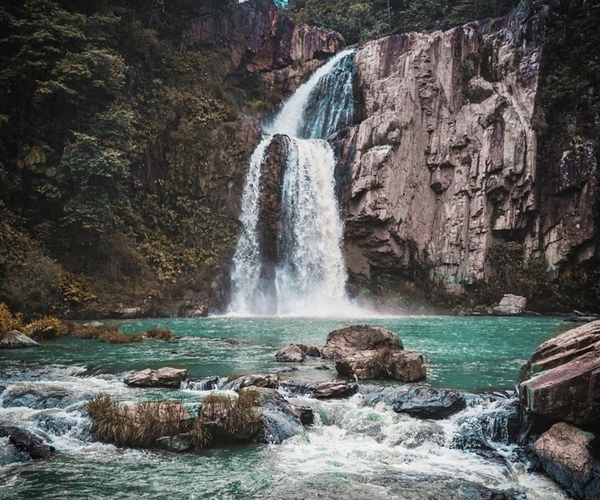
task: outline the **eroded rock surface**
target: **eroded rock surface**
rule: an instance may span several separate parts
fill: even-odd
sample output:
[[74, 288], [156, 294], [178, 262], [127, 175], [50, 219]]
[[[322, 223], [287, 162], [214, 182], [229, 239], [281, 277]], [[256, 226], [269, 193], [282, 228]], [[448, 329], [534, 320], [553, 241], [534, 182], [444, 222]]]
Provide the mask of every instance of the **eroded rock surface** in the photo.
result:
[[385, 347], [396, 347], [402, 350], [403, 346], [397, 336], [392, 332], [383, 328], [365, 324], [359, 324], [340, 328], [329, 333], [327, 339], [325, 346], [321, 349], [321, 354], [324, 359], [336, 360], [359, 353], [363, 351], [374, 350]]
[[280, 387], [293, 396], [300, 395], [306, 395], [317, 399], [332, 398], [341, 398], [351, 396], [357, 392], [358, 388], [357, 384], [344, 381], [335, 380], [315, 381], [293, 380], [281, 381]]
[[543, 434], [533, 445], [533, 449], [541, 461], [544, 471], [569, 493], [578, 499], [587, 500], [595, 500], [600, 498], [600, 461], [598, 460], [597, 447], [593, 442], [599, 439], [591, 433], [584, 431], [566, 423], [562, 422], [556, 424], [548, 431]]
[[498, 315], [506, 316], [507, 315], [516, 315], [521, 314], [524, 310], [528, 300], [524, 297], [511, 294], [505, 294], [502, 298], [498, 306], [493, 308], [493, 314]]
[[398, 413], [405, 413], [415, 418], [438, 419], [443, 419], [465, 408], [467, 403], [464, 398], [460, 393], [453, 391], [436, 390], [428, 387], [418, 387], [395, 399], [393, 403], [393, 409]]
[[4, 335], [0, 340], [0, 349], [16, 349], [25, 348], [40, 347], [40, 344], [17, 330], [10, 330], [4, 334]]
[[600, 420], [600, 320], [567, 331], [541, 344], [521, 371], [519, 378], [519, 393], [521, 402], [532, 412], [543, 416], [566, 421], [579, 425], [590, 425]]
[[125, 384], [136, 387], [155, 387], [178, 388], [187, 375], [187, 370], [167, 367], [156, 369], [147, 369], [133, 373], [124, 379]]
[[442, 32], [398, 34], [369, 42], [355, 55], [363, 107], [360, 124], [345, 132], [343, 161], [351, 172], [351, 178], [343, 199], [346, 211], [345, 253], [350, 271], [370, 277], [377, 271], [408, 270], [417, 262], [431, 267], [430, 277], [447, 284], [449, 289], [460, 290], [466, 285], [485, 278], [487, 259], [492, 244], [510, 237], [524, 241], [527, 255], [537, 252], [551, 254], [550, 265], [560, 261], [579, 240], [569, 240], [560, 248], [549, 234], [542, 234], [534, 185], [536, 180], [536, 134], [532, 126], [541, 57], [543, 19], [522, 11], [514, 12], [504, 19], [470, 24]]
[[320, 357], [320, 350], [315, 346], [299, 344], [290, 344], [290, 345], [278, 351], [275, 356], [275, 360], [279, 362], [303, 362], [307, 356], [313, 358]]

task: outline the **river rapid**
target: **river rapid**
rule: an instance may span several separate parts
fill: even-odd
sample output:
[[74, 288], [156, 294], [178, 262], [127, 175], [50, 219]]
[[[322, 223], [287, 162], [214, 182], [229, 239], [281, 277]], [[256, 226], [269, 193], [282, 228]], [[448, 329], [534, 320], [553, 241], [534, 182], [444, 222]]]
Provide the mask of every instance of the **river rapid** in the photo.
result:
[[[292, 342], [323, 345], [328, 332], [349, 321], [297, 318], [224, 318], [128, 321], [120, 324], [123, 332], [136, 332], [159, 326], [173, 329], [177, 338], [169, 342], [150, 340], [131, 345], [112, 345], [93, 340], [64, 339], [45, 343], [41, 348], [0, 352], [0, 423], [29, 429], [58, 450], [53, 459], [25, 463], [6, 438], [0, 438], [0, 499], [58, 498], [331, 499], [464, 499], [503, 498], [568, 499], [549, 479], [530, 470], [529, 458], [515, 445], [507, 442], [503, 416], [514, 406], [513, 389], [519, 368], [539, 344], [565, 327], [557, 318], [428, 317], [370, 318], [367, 322], [389, 328], [400, 336], [406, 348], [422, 353], [428, 361], [428, 377], [424, 384], [469, 393], [467, 409], [441, 421], [421, 420], [395, 413], [385, 402], [375, 402], [374, 394], [403, 386], [394, 382], [361, 383], [359, 393], [349, 399], [325, 400], [290, 398], [294, 403], [313, 407], [317, 421], [303, 433], [277, 445], [243, 445], [183, 454], [122, 449], [92, 441], [91, 423], [85, 411], [85, 402], [100, 392], [111, 394], [119, 401], [180, 400], [193, 409], [208, 392], [196, 381], [213, 375], [224, 379], [233, 374], [278, 373], [281, 378], [326, 379], [337, 378], [333, 363], [319, 360], [292, 365], [274, 362], [275, 351]], [[133, 370], [163, 366], [187, 368], [192, 381], [183, 383], [179, 390], [129, 388], [122, 379]], [[491, 447], [483, 453], [456, 445], [472, 435], [482, 436]]]

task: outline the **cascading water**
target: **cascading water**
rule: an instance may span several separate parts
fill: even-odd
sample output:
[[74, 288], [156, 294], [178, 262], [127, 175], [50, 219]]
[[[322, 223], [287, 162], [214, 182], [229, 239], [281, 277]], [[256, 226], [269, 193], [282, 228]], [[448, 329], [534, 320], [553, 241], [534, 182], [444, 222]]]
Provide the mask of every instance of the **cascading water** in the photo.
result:
[[[241, 222], [244, 227], [233, 259], [231, 312], [242, 315], [290, 314], [323, 316], [342, 313], [350, 307], [345, 293], [346, 271], [340, 246], [343, 230], [334, 189], [335, 158], [327, 138], [351, 123], [354, 114], [353, 99], [353, 50], [347, 50], [337, 55], [316, 71], [314, 75], [292, 95], [270, 126], [264, 127], [267, 134], [252, 155], [243, 193]], [[267, 262], [261, 242], [261, 176], [268, 152], [276, 136], [285, 136], [285, 161], [280, 190], [281, 200], [276, 247], [276, 262]]]

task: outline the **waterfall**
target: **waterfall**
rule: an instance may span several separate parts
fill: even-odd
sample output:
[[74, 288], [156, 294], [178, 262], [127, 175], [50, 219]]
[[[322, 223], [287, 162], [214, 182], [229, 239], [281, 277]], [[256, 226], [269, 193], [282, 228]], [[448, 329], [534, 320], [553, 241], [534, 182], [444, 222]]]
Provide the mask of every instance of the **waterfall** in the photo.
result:
[[[346, 270], [340, 246], [343, 230], [334, 189], [335, 157], [326, 138], [353, 122], [353, 50], [347, 50], [338, 54], [317, 70], [288, 100], [270, 125], [265, 126], [266, 136], [253, 153], [243, 191], [241, 224], [243, 228], [233, 260], [231, 312], [242, 315], [278, 315], [285, 314], [322, 316], [339, 313], [349, 305], [345, 292]], [[261, 232], [261, 197], [262, 175], [276, 137], [285, 151], [280, 191], [280, 207], [276, 225], [278, 229], [274, 251], [265, 251], [264, 236]]]

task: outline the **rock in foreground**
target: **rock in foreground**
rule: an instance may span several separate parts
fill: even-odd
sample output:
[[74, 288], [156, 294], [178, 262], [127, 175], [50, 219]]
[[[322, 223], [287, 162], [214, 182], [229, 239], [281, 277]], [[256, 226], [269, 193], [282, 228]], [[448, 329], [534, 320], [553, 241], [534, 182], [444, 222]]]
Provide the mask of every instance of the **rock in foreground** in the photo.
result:
[[280, 382], [280, 387], [287, 391], [291, 396], [304, 395], [318, 399], [331, 398], [340, 398], [352, 396], [357, 392], [358, 388], [356, 384], [337, 380], [312, 381], [294, 380], [288, 380]]
[[153, 387], [178, 388], [187, 375], [187, 370], [168, 367], [164, 367], [159, 369], [147, 369], [131, 374], [124, 379], [125, 384], [135, 387]]
[[335, 360], [338, 373], [357, 380], [376, 379], [393, 379], [408, 382], [423, 380], [426, 376], [426, 368], [423, 356], [417, 353], [404, 350], [401, 342], [393, 332], [379, 327], [363, 324], [359, 324], [337, 329], [329, 334], [325, 345], [321, 351], [323, 358]]
[[336, 361], [336, 368], [339, 373], [348, 377], [361, 380], [374, 379], [393, 379], [405, 382], [412, 382], [421, 380], [426, 377], [426, 367], [424, 361], [423, 356], [415, 352], [402, 350], [393, 350], [386, 349], [378, 351], [367, 351], [344, 358]]
[[33, 459], [45, 459], [50, 457], [55, 454], [55, 450], [52, 446], [45, 444], [41, 438], [30, 432], [20, 428], [7, 426], [8, 427], [0, 427], [0, 437], [9, 437], [10, 441], [15, 447], [18, 450], [27, 454]]
[[16, 349], [23, 348], [40, 347], [40, 344], [17, 330], [11, 330], [4, 334], [4, 335], [0, 341], [0, 349]]
[[597, 394], [600, 386], [600, 320], [565, 332], [541, 344], [521, 371], [519, 378], [519, 392], [521, 403], [534, 413], [543, 416], [570, 422], [576, 425], [592, 425], [600, 419], [600, 399]]
[[418, 387], [397, 398], [393, 403], [393, 408], [396, 413], [405, 413], [415, 418], [432, 419], [443, 419], [465, 408], [467, 403], [461, 394], [454, 391], [449, 391], [437, 390], [427, 387]]
[[566, 423], [562, 422], [556, 424], [548, 431], [543, 434], [533, 445], [533, 449], [541, 461], [544, 471], [570, 494], [579, 499], [586, 500], [597, 500], [600, 496], [600, 462], [594, 454], [594, 434], [586, 432]]

